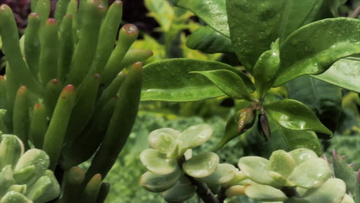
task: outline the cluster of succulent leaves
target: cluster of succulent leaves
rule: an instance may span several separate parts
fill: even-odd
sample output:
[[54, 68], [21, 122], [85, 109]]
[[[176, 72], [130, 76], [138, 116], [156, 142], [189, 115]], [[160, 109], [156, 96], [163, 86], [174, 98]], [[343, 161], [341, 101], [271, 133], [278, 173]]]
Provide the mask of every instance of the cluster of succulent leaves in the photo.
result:
[[57, 197], [60, 193], [60, 187], [52, 171], [47, 169], [50, 163], [49, 157], [43, 150], [33, 149], [27, 150], [24, 154], [24, 146], [21, 140], [17, 136], [9, 134], [2, 134], [0, 137], [0, 201], [6, 203], [26, 203], [31, 202], [40, 203], [49, 201]]
[[[4, 133], [17, 135], [23, 143], [26, 150], [35, 148], [44, 150], [48, 154], [50, 162], [49, 169], [58, 171], [58, 178], [61, 182], [61, 195], [60, 202], [74, 202], [78, 201], [93, 202], [103, 202], [109, 190], [109, 184], [102, 182], [116, 160], [130, 133], [137, 114], [140, 97], [140, 91], [142, 83], [142, 65], [140, 61], [147, 60], [153, 53], [149, 50], [129, 49], [138, 36], [138, 29], [133, 24], [126, 24], [120, 28], [122, 16], [122, 1], [115, 1], [108, 7], [106, 2], [94, 0], [85, 1], [69, 0], [61, 0], [57, 2], [54, 18], [49, 18], [50, 10], [50, 0], [32, 0], [31, 5], [31, 13], [28, 18], [28, 25], [23, 36], [19, 39], [18, 31], [13, 13], [9, 6], [3, 3], [0, 7], [0, 34], [2, 41], [2, 48], [7, 60], [5, 75], [0, 77], [0, 106], [2, 118], [0, 128]], [[92, 157], [92, 161], [88, 170], [84, 171], [76, 166]]]
[[182, 132], [169, 128], [162, 128], [149, 133], [148, 141], [152, 149], [145, 149], [140, 156], [141, 161], [148, 171], [142, 175], [140, 182], [144, 188], [152, 192], [161, 192], [165, 200], [169, 202], [182, 202], [192, 197], [204, 183], [218, 198], [215, 202], [221, 202], [226, 198], [242, 195], [246, 195], [252, 199], [265, 202], [310, 202], [349, 203], [354, 202], [353, 197], [358, 201], [360, 192], [360, 172], [355, 172], [351, 165], [347, 164], [344, 157], [339, 156], [337, 152], [333, 152], [332, 163], [326, 157], [321, 158], [312, 150], [305, 148], [300, 148], [287, 152], [283, 150], [274, 151], [269, 159], [256, 156], [244, 156], [238, 162], [239, 170], [233, 165], [225, 163], [219, 163], [219, 157], [214, 152], [204, 152], [192, 157], [191, 149], [201, 145], [210, 138], [212, 131], [208, 125], [202, 124], [190, 127]]

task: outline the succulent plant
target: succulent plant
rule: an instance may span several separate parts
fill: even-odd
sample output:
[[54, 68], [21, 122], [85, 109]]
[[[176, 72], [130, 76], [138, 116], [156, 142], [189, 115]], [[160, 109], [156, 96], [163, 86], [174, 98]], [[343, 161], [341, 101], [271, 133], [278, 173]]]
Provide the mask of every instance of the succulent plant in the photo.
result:
[[60, 195], [60, 187], [52, 171], [48, 170], [50, 163], [49, 157], [43, 150], [33, 149], [27, 150], [24, 154], [24, 146], [21, 140], [17, 136], [9, 134], [2, 134], [0, 138], [0, 202], [9, 203], [36, 202], [41, 203], [49, 201]]

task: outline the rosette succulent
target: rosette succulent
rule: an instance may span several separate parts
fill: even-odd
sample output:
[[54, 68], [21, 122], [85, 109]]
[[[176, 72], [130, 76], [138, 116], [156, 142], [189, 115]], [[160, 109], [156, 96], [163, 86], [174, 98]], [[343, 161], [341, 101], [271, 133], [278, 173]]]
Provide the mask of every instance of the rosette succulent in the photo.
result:
[[30, 149], [24, 153], [24, 146], [20, 139], [17, 136], [9, 134], [2, 134], [0, 137], [0, 194], [0, 202], [5, 203], [25, 203], [36, 202], [41, 203], [49, 201], [57, 197], [60, 193], [60, 187], [52, 171], [48, 170], [50, 162], [49, 157], [43, 150], [35, 149]]

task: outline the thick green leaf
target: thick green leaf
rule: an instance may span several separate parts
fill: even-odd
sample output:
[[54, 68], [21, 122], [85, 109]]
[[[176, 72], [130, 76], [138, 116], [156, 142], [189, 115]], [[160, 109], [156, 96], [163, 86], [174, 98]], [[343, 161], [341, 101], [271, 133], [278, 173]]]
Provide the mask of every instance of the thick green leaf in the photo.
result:
[[272, 45], [271, 49], [265, 52], [260, 56], [255, 65], [253, 72], [254, 77], [255, 81], [255, 86], [258, 92], [259, 96], [257, 97], [262, 98], [263, 98], [268, 90], [272, 87], [273, 83], [274, 82], [279, 69], [280, 63], [279, 44], [279, 40], [278, 40]]
[[294, 158], [294, 159], [297, 165], [298, 165], [303, 162], [307, 160], [312, 158], [316, 158], [318, 157], [316, 153], [313, 151], [309, 149], [303, 148], [300, 148], [293, 150], [288, 153]]
[[190, 127], [183, 131], [182, 135], [181, 135], [179, 140], [180, 144], [180, 153], [178, 154], [182, 154], [186, 152], [186, 150], [194, 148], [199, 146], [206, 142], [211, 136], [213, 132], [213, 130], [211, 126], [206, 124], [200, 124], [198, 125], [190, 126]]
[[343, 180], [344, 181], [346, 185], [346, 189], [347, 193], [349, 192], [353, 194], [355, 193], [355, 184], [356, 184], [354, 180], [356, 180], [356, 173], [352, 167], [346, 162], [346, 157], [341, 157], [334, 149], [333, 152], [333, 158], [332, 156], [333, 161], [332, 163], [334, 175], [338, 178]]
[[144, 67], [144, 73], [142, 93], [141, 98], [143, 101], [148, 100], [177, 101], [194, 101], [207, 99], [226, 95], [221, 91], [215, 85], [203, 76], [196, 74], [190, 74], [191, 71], [204, 71], [224, 69], [233, 71], [241, 77], [248, 89], [254, 90], [251, 80], [241, 72], [228, 65], [222, 63], [211, 61], [206, 61], [191, 59], [171, 59], [167, 60], [164, 60], [160, 62], [152, 63]]
[[271, 202], [280, 201], [285, 201], [287, 198], [287, 196], [280, 190], [270, 186], [266, 185], [254, 184], [249, 185], [251, 186], [246, 187], [245, 192], [246, 195], [251, 198], [260, 201], [267, 201]]
[[152, 192], [162, 192], [169, 189], [176, 184], [182, 174], [180, 170], [175, 170], [174, 172], [166, 175], [160, 175], [149, 172], [144, 173], [141, 177], [140, 180], [141, 185], [146, 189]]
[[291, 174], [296, 164], [295, 165], [295, 161], [291, 155], [283, 150], [278, 150], [273, 152], [269, 159], [270, 163], [270, 166], [271, 170], [279, 173], [283, 176], [286, 177]]
[[272, 177], [271, 177], [269, 173], [271, 169], [270, 168], [270, 161], [264, 158], [255, 156], [247, 156], [239, 159], [238, 166], [242, 172], [244, 172], [248, 178], [258, 183], [268, 185], [272, 184], [274, 181]]
[[205, 26], [198, 29], [190, 35], [187, 39], [186, 44], [189, 48], [194, 49], [196, 49], [206, 53], [233, 53], [232, 45], [231, 44], [231, 40], [223, 35], [222, 35], [209, 26]]
[[311, 189], [306, 191], [306, 193], [302, 197], [310, 202], [319, 202], [336, 203], [341, 202], [345, 194], [345, 190], [346, 188], [345, 184], [342, 180], [335, 178], [330, 178], [320, 187]]
[[226, 184], [234, 178], [236, 174], [239, 170], [234, 167], [233, 165], [225, 163], [221, 164], [219, 164], [215, 172], [208, 176], [200, 179], [202, 181], [208, 184], [213, 185], [219, 184], [224, 185]]
[[277, 86], [281, 85], [299, 76], [307, 74], [319, 74], [325, 71], [336, 61], [344, 57], [360, 53], [360, 36], [357, 31], [360, 29], [360, 20], [345, 18], [338, 18], [334, 19], [327, 19], [315, 22], [305, 26], [292, 33], [283, 43], [280, 48], [281, 57], [280, 55], [281, 64], [278, 77], [273, 85]]
[[340, 88], [336, 86], [330, 84], [316, 79], [309, 76], [302, 76], [291, 81], [286, 85], [288, 92], [288, 97], [295, 100], [299, 101], [308, 106], [316, 115], [324, 125], [332, 131], [336, 129], [337, 122], [342, 110], [341, 106], [342, 102], [342, 96]]
[[164, 175], [169, 174], [173, 172], [177, 169], [177, 160], [175, 159], [167, 158], [166, 155], [161, 153], [156, 150], [152, 149], [145, 149], [140, 155], [140, 159], [143, 165], [151, 172], [155, 174]]
[[185, 8], [190, 10], [203, 20], [210, 26], [225, 36], [229, 37], [230, 36], [229, 32], [229, 28], [227, 22], [228, 22], [227, 17], [225, 5], [225, 0], [174, 0], [174, 4], [177, 6]]
[[241, 78], [235, 73], [231, 71], [227, 70], [214, 70], [210, 71], [193, 71], [190, 73], [198, 73], [206, 77], [212, 82], [222, 91], [227, 95], [235, 99], [245, 99], [249, 101], [253, 100], [252, 99], [251, 96], [248, 92], [244, 83]]
[[216, 154], [212, 152], [205, 152], [200, 154], [185, 161], [182, 166], [185, 173], [190, 176], [198, 178], [202, 178], [208, 176], [216, 171], [217, 168], [219, 164], [219, 156]]
[[319, 75], [311, 76], [316, 78], [341, 87], [347, 89], [360, 93], [360, 84], [359, 80], [360, 76], [360, 58], [358, 57], [350, 57], [342, 59], [341, 59], [333, 64], [328, 70], [323, 73]]
[[170, 128], [160, 128], [162, 129], [158, 129], [151, 132], [148, 137], [148, 141], [151, 147], [155, 149], [159, 152], [165, 154], [171, 153], [175, 150], [178, 143], [177, 144], [177, 139], [181, 136], [181, 132]]
[[275, 41], [280, 35], [280, 28], [282, 17], [286, 4], [286, 0], [269, 1], [259, 0], [252, 0], [251, 3], [246, 0], [226, 0], [226, 6], [229, 22], [230, 34], [235, 53], [244, 66], [251, 71], [255, 64], [261, 54], [270, 48], [271, 42]]
[[310, 109], [302, 103], [295, 100], [287, 99], [284, 100], [268, 104], [264, 106], [267, 113], [280, 125], [285, 128], [292, 130], [310, 130], [330, 135], [333, 133], [325, 127], [318, 119], [311, 109]]
[[193, 185], [191, 183], [186, 177], [182, 176], [180, 179], [173, 187], [166, 191], [162, 193], [162, 194], [164, 198], [167, 202], [183, 202], [188, 199], [189, 199], [194, 195], [196, 191], [196, 187]]

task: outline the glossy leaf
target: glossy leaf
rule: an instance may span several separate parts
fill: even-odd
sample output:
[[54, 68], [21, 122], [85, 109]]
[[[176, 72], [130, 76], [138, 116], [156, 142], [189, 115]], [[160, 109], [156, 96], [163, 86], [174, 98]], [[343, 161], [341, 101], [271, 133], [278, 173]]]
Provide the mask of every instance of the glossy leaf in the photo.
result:
[[283, 12], [287, 1], [282, 0], [276, 1], [253, 0], [250, 4], [247, 0], [226, 0], [226, 6], [229, 22], [230, 34], [235, 52], [238, 58], [247, 69], [251, 71], [261, 54], [270, 48], [271, 42], [275, 41], [280, 36], [280, 30], [279, 28], [281, 24]]
[[270, 202], [279, 201], [285, 201], [287, 198], [287, 196], [280, 190], [270, 186], [257, 184], [253, 184], [247, 187], [246, 186], [245, 193], [246, 195], [251, 198], [260, 201], [272, 201]]
[[310, 109], [300, 102], [293, 100], [288, 99], [268, 104], [264, 106], [267, 113], [280, 125], [285, 128], [293, 130], [310, 130], [323, 133], [325, 134], [332, 135], [331, 131], [328, 130], [318, 119], [314, 113]]
[[180, 170], [175, 170], [174, 172], [166, 175], [160, 175], [149, 172], [144, 173], [141, 177], [140, 180], [141, 185], [146, 189], [152, 192], [162, 192], [169, 189], [177, 183], [181, 175], [181, 174]]
[[299, 101], [308, 106], [317, 116], [322, 123], [333, 132], [336, 128], [337, 122], [342, 110], [341, 109], [342, 98], [341, 89], [338, 87], [316, 79], [309, 76], [302, 76], [291, 81], [286, 85], [288, 92], [288, 97], [295, 100]]
[[273, 152], [269, 159], [270, 162], [270, 166], [271, 170], [279, 173], [283, 176], [286, 177], [291, 174], [296, 165], [294, 160], [291, 155], [283, 150], [278, 150]]
[[155, 149], [159, 152], [164, 154], [171, 153], [175, 150], [177, 144], [177, 139], [181, 136], [181, 132], [170, 128], [161, 128], [163, 129], [158, 129], [151, 132], [148, 137], [148, 141], [151, 147]]
[[219, 33], [209, 26], [205, 26], [198, 29], [191, 34], [187, 39], [186, 44], [189, 48], [199, 50], [206, 53], [233, 53], [233, 51], [230, 39]]
[[201, 0], [203, 1], [197, 0], [175, 0], [174, 3], [177, 6], [185, 8], [190, 10], [203, 20], [210, 26], [225, 36], [228, 37], [230, 36], [227, 17], [225, 4], [225, 0]]
[[166, 157], [166, 155], [160, 153], [156, 150], [152, 149], [145, 149], [140, 155], [140, 159], [143, 165], [151, 172], [155, 174], [164, 175], [169, 174], [176, 170], [177, 166], [177, 160], [175, 159], [171, 159]]
[[245, 85], [241, 78], [235, 73], [231, 71], [227, 70], [215, 70], [211, 71], [193, 71], [189, 73], [197, 73], [202, 75], [206, 77], [212, 82], [222, 91], [227, 95], [235, 99], [245, 99], [251, 101], [252, 99], [250, 94], [248, 93]]
[[191, 149], [199, 146], [206, 142], [211, 136], [213, 132], [212, 127], [206, 124], [202, 124], [198, 125], [192, 126], [183, 131], [182, 135], [180, 137], [180, 154], [185, 153], [186, 149]]
[[345, 188], [346, 188], [345, 184], [342, 180], [335, 178], [329, 178], [324, 184], [317, 188], [309, 189], [303, 196], [303, 198], [311, 202], [323, 202], [334, 203], [341, 202], [345, 194]]
[[295, 168], [289, 176], [288, 179], [299, 187], [306, 188], [311, 188], [318, 187], [322, 184], [328, 179], [330, 178], [331, 174], [328, 162], [321, 158], [312, 158], [314, 159], [309, 159], [303, 162], [296, 167]]
[[239, 71], [228, 65], [222, 63], [211, 61], [205, 61], [190, 59], [171, 59], [169, 60], [164, 60], [160, 62], [152, 63], [144, 67], [144, 78], [141, 98], [143, 101], [150, 100], [175, 101], [193, 101], [207, 99], [226, 95], [221, 91], [215, 85], [203, 76], [196, 74], [190, 74], [191, 71], [206, 71], [224, 69], [232, 71], [239, 75], [242, 79], [248, 90], [252, 90], [254, 89], [253, 85], [249, 78]]
[[254, 67], [253, 73], [255, 81], [255, 86], [258, 92], [259, 96], [257, 97], [262, 98], [263, 98], [268, 90], [271, 88], [278, 72], [280, 64], [279, 42], [279, 40], [277, 40], [272, 46], [271, 50], [269, 50], [263, 53], [259, 58], [256, 63]]
[[181, 177], [180, 179], [173, 187], [166, 191], [162, 193], [163, 196], [166, 201], [171, 202], [183, 202], [188, 199], [189, 199], [195, 194], [196, 188], [194, 185], [192, 185], [188, 179], [184, 177]]
[[247, 177], [256, 182], [262, 184], [269, 185], [273, 183], [273, 179], [272, 178], [269, 174], [270, 168], [270, 164], [269, 160], [266, 159], [261, 157], [253, 156], [249, 156], [240, 158], [238, 165], [238, 166], [242, 172], [243, 171], [246, 175]]
[[297, 165], [301, 164], [303, 162], [309, 159], [316, 158], [318, 157], [316, 153], [313, 151], [309, 149], [305, 148], [299, 148], [294, 150], [293, 150], [288, 153], [294, 158], [294, 159]]
[[323, 73], [319, 75], [311, 76], [318, 79], [338, 86], [347, 89], [357, 92], [360, 92], [360, 84], [359, 80], [360, 76], [360, 58], [356, 57], [349, 57], [347, 58], [341, 59], [333, 64], [328, 70]]
[[233, 165], [225, 163], [221, 164], [219, 164], [215, 172], [208, 176], [200, 179], [202, 181], [207, 183], [208, 184], [213, 185], [220, 184], [222, 185], [227, 183], [233, 179], [238, 171]]
[[219, 164], [219, 156], [216, 154], [212, 152], [205, 152], [191, 158], [190, 159], [183, 163], [182, 167], [185, 173], [190, 176], [197, 178], [200, 178], [208, 176], [216, 171], [217, 168]]
[[307, 74], [319, 74], [324, 72], [336, 61], [342, 58], [359, 53], [360, 53], [360, 49], [359, 45], [360, 41], [360, 37], [357, 33], [357, 30], [360, 29], [360, 20], [348, 18], [338, 18], [334, 19], [327, 19], [315, 22], [305, 26], [297, 30], [288, 37], [281, 46], [280, 49], [281, 57], [280, 55], [281, 64], [278, 77], [273, 85], [277, 86], [281, 85], [299, 76]]

